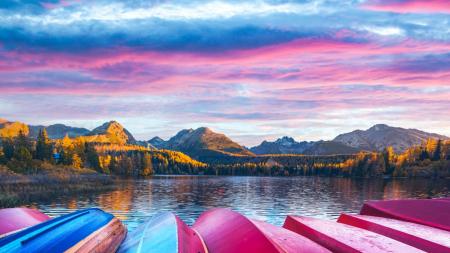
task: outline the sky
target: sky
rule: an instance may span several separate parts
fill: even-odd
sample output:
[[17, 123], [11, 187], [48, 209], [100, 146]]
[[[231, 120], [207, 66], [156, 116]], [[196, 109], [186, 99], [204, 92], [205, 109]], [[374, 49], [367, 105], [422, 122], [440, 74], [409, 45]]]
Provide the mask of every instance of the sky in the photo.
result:
[[156, 135], [166, 139], [182, 129], [206, 126], [225, 134], [243, 145], [251, 146], [287, 135], [299, 140], [331, 139], [340, 133], [367, 128], [378, 123], [450, 135], [450, 5], [448, 0], [375, 0], [231, 1], [51, 0], [1, 0], [0, 5], [0, 117], [32, 124], [47, 124], [61, 123], [91, 129], [106, 121], [118, 120], [139, 139], [147, 140]]

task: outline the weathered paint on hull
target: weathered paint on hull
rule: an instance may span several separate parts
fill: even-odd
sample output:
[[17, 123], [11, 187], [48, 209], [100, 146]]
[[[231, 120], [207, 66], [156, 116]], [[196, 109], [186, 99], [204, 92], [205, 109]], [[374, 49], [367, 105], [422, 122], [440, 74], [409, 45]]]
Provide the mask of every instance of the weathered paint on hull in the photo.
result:
[[341, 214], [338, 220], [338, 222], [357, 227], [377, 233], [391, 238], [404, 243], [428, 252], [450, 252], [450, 232], [443, 230], [418, 224], [386, 218], [380, 217], [361, 215], [357, 215]]
[[209, 251], [215, 253], [228, 253], [251, 252], [267, 253], [292, 252], [329, 252], [328, 250], [315, 243], [308, 239], [279, 227], [274, 226], [260, 221], [253, 221], [238, 213], [227, 209], [214, 209], [205, 212], [198, 218], [193, 227], [199, 232], [204, 240]]
[[318, 219], [295, 216], [288, 216], [283, 226], [283, 227], [300, 234], [316, 242], [334, 252], [350, 253], [357, 252], [371, 252], [375, 253], [384, 252], [425, 252], [416, 248], [389, 238], [366, 230], [339, 223], [332, 221], [327, 221]]
[[294, 253], [306, 252], [313, 253], [327, 253], [332, 252], [320, 245], [307, 238], [289, 230], [264, 222], [251, 220], [257, 227], [268, 238], [272, 241], [281, 252]]
[[396, 219], [415, 223], [429, 226], [445, 230], [450, 232], [450, 202], [448, 197], [444, 199], [433, 199], [411, 200], [399, 200], [377, 201], [369, 201], [364, 204], [360, 212], [360, 214]]

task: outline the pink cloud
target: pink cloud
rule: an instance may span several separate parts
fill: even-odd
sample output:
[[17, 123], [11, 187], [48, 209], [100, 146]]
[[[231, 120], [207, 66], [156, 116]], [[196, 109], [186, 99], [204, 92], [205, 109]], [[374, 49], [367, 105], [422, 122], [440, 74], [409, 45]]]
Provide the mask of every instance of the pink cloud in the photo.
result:
[[382, 11], [402, 13], [450, 13], [450, 3], [446, 0], [397, 0], [393, 1], [383, 0], [373, 0], [365, 3], [361, 6], [365, 9], [377, 11]]
[[[345, 83], [362, 83], [370, 85], [383, 83], [387, 85], [422, 86], [448, 85], [446, 81], [450, 75], [450, 70], [446, 69], [438, 72], [423, 72], [391, 67], [397, 60], [407, 54], [414, 59], [414, 55], [427, 54], [442, 54], [450, 51], [450, 44], [435, 42], [419, 42], [410, 39], [396, 42], [368, 42], [358, 43], [335, 40], [313, 39], [301, 39], [292, 42], [250, 50], [235, 50], [218, 55], [171, 52], [167, 53], [148, 51], [141, 52], [127, 48], [118, 48], [114, 50], [90, 52], [82, 54], [2, 52], [3, 59], [0, 63], [0, 72], [3, 76], [3, 82], [12, 84], [0, 86], [0, 90], [5, 93], [39, 93], [106, 94], [124, 95], [141, 93], [156, 94], [183, 92], [199, 84], [219, 85], [224, 82], [235, 83], [243, 83], [247, 86], [289, 88], [323, 85], [337, 85]], [[45, 83], [47, 77], [41, 75], [37, 78], [34, 74], [53, 71], [74, 73], [76, 75], [90, 77], [81, 79], [70, 77], [52, 81], [59, 84], [54, 86], [50, 84], [40, 86], [33, 83]], [[347, 36], [348, 32], [342, 31], [339, 36]]]

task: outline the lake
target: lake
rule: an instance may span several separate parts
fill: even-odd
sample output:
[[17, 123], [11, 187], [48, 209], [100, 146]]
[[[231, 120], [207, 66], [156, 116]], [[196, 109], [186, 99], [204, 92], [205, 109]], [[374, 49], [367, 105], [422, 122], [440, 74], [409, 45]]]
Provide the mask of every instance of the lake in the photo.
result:
[[49, 201], [34, 203], [28, 206], [38, 208], [52, 217], [71, 212], [77, 209], [92, 207], [99, 207], [116, 215], [132, 230], [142, 221], [158, 212], [165, 211], [172, 211], [188, 224], [192, 224], [199, 215], [205, 210], [216, 207], [227, 207], [240, 212], [252, 218], [263, 220], [276, 225], [282, 225], [287, 214], [295, 214], [328, 219], [336, 219], [341, 212], [357, 213], [365, 200], [376, 199], [392, 199], [415, 198], [444, 197], [449, 196], [450, 180], [410, 179], [376, 179], [378, 180], [338, 178], [310, 177], [225, 177], [203, 176], [156, 176], [150, 179], [142, 180], [121, 180], [117, 182], [117, 189], [111, 191], [73, 197], [61, 196]]

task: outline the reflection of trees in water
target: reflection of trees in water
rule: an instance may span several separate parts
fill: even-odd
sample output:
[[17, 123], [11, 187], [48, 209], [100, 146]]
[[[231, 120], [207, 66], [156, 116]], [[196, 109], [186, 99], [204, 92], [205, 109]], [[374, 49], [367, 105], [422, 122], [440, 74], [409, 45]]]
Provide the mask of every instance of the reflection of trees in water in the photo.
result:
[[365, 179], [310, 177], [221, 177], [171, 176], [165, 177], [159, 176], [146, 180], [123, 180], [117, 182], [117, 189], [113, 191], [93, 194], [88, 197], [84, 196], [57, 198], [44, 209], [48, 211], [55, 210], [59, 213], [61, 204], [71, 210], [93, 206], [97, 206], [116, 215], [123, 220], [127, 220], [127, 224], [138, 224], [146, 217], [151, 216], [160, 211], [171, 211], [176, 213], [184, 220], [190, 224], [205, 210], [216, 207], [229, 207], [250, 217], [268, 221], [278, 225], [282, 224], [286, 215], [295, 214], [329, 219], [338, 217], [341, 212], [358, 212], [365, 200], [443, 196], [448, 195], [448, 180], [404, 179]]
[[99, 207], [105, 210], [111, 210], [119, 219], [126, 220], [128, 212], [133, 209], [133, 205], [135, 202], [134, 184], [128, 182], [125, 187], [118, 187], [120, 189], [109, 192], [100, 194], [97, 199], [97, 203]]
[[431, 179], [427, 180], [421, 179], [405, 179], [403, 180], [389, 180], [384, 190], [384, 194], [383, 199], [393, 199], [416, 198], [420, 198], [443, 197], [448, 196], [449, 188], [449, 180], [435, 180]]
[[212, 178], [209, 180], [204, 180], [198, 177], [192, 177], [188, 176], [186, 177], [181, 177], [176, 179], [176, 184], [173, 188], [174, 197], [177, 202], [181, 204], [188, 204], [199, 205], [205, 207], [211, 207], [222, 206], [221, 203], [223, 199], [227, 199], [229, 196], [228, 188], [226, 182], [217, 178]]
[[66, 208], [67, 207], [69, 209], [77, 209], [78, 205], [77, 199], [75, 198], [70, 198], [67, 202]]

